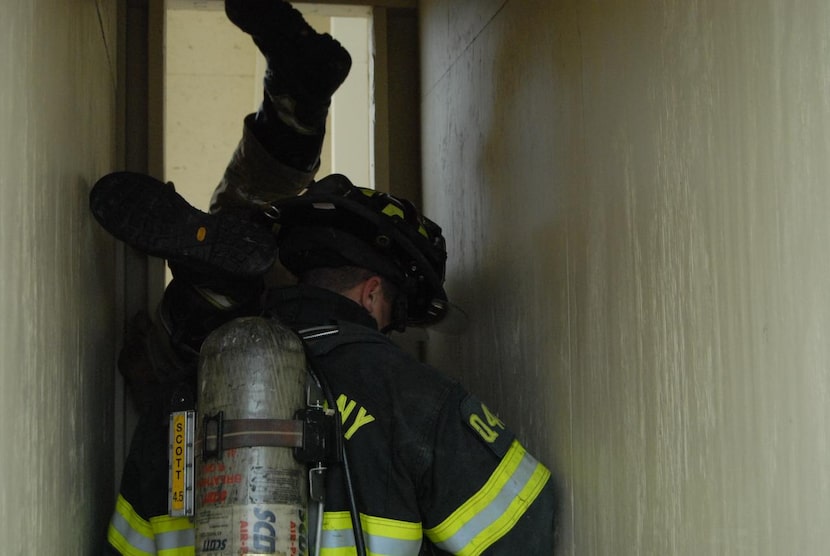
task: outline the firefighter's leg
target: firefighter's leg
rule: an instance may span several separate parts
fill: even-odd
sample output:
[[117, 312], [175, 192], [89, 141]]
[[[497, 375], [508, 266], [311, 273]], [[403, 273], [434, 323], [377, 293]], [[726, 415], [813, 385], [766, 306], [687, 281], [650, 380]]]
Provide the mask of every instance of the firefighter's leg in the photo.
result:
[[263, 101], [258, 111], [245, 119], [243, 136], [219, 186], [215, 191], [211, 206], [212, 212], [234, 205], [260, 206], [294, 194], [311, 182], [318, 167], [328, 111], [333, 94], [346, 78], [351, 66], [351, 59], [347, 51], [328, 34], [319, 34], [310, 27], [299, 12], [286, 2], [279, 0], [225, 0], [226, 12], [230, 20], [242, 30], [251, 35], [267, 62]]

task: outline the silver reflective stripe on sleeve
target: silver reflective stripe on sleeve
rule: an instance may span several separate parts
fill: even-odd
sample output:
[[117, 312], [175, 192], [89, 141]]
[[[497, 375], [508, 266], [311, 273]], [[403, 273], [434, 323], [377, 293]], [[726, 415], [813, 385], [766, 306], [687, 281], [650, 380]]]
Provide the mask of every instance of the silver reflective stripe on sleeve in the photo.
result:
[[[422, 528], [420, 523], [400, 521], [361, 514], [361, 518], [367, 549], [370, 555], [409, 556], [418, 556], [422, 542]], [[338, 556], [353, 555], [355, 550], [354, 536], [349, 512], [324, 512], [321, 548], [321, 556]]]
[[123, 496], [119, 495], [116, 504], [116, 509], [111, 520], [107, 536], [108, 541], [116, 551], [125, 556], [192, 556], [195, 552], [195, 532], [189, 519], [185, 517], [173, 517], [165, 515], [151, 517], [149, 521], [140, 516]]
[[120, 546], [116, 546], [125, 554], [129, 554], [132, 552], [139, 551], [143, 553], [152, 554], [156, 554], [156, 545], [153, 538], [149, 538], [137, 530], [130, 526], [130, 523], [117, 510], [111, 518], [109, 535], [111, 544], [123, 544], [120, 542], [115, 543], [113, 537], [113, 532], [117, 532], [120, 537], [119, 541], [126, 543], [128, 547]]
[[435, 545], [448, 552], [464, 556], [474, 556], [480, 554], [510, 530], [540, 493], [550, 476], [549, 471], [526, 452], [518, 442], [514, 441], [504, 458], [483, 487], [436, 527], [426, 530], [426, 534]]
[[156, 534], [156, 543], [158, 551], [170, 550], [195, 547], [195, 530], [191, 528], [176, 531], [172, 531]]

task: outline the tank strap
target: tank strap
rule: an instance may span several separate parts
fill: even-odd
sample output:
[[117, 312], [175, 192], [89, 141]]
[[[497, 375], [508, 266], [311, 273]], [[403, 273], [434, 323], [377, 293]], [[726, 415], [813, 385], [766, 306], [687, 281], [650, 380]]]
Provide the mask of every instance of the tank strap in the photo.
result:
[[225, 450], [255, 447], [282, 447], [295, 449], [295, 458], [304, 463], [330, 460], [337, 457], [331, 451], [333, 428], [333, 415], [328, 415], [322, 407], [309, 407], [297, 412], [296, 419], [291, 420], [279, 419], [224, 419], [224, 415], [221, 411], [214, 415], [205, 416], [201, 436], [195, 440], [195, 454], [201, 454], [203, 461], [220, 457]]
[[224, 419], [224, 415], [221, 411], [214, 415], [204, 417], [202, 433], [195, 443], [196, 454], [201, 454], [204, 460], [219, 457], [226, 450], [259, 446], [299, 448], [303, 446], [303, 422], [298, 420], [266, 419]]

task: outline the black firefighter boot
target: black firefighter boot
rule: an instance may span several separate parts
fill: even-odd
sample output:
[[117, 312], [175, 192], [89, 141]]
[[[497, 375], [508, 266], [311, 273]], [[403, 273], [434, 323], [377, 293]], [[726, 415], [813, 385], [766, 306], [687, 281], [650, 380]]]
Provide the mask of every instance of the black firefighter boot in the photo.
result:
[[113, 236], [145, 254], [166, 259], [175, 275], [196, 285], [223, 289], [252, 281], [257, 282], [270, 268], [276, 260], [277, 246], [270, 222], [260, 211], [238, 208], [231, 209], [214, 214], [203, 213], [191, 205], [177, 193], [171, 183], [166, 184], [147, 175], [130, 172], [117, 172], [102, 177], [90, 191], [90, 209], [97, 221]]
[[[133, 347], [122, 354], [119, 365], [131, 384], [138, 401], [144, 402], [164, 388], [192, 376], [201, 342], [213, 328], [236, 317], [260, 313], [260, 296], [264, 289], [264, 276], [276, 262], [277, 248], [271, 222], [261, 211], [235, 207], [213, 214], [204, 213], [192, 206], [174, 190], [172, 183], [164, 183], [141, 173], [117, 172], [102, 177], [90, 191], [90, 209], [97, 221], [114, 237], [143, 253], [166, 259], [174, 277], [165, 292], [154, 326], [144, 326], [144, 337], [134, 338]], [[137, 357], [145, 352], [147, 357]]]
[[344, 47], [328, 34], [317, 33], [305, 20], [300, 12], [283, 0], [225, 0], [227, 18], [243, 31], [250, 34], [267, 61], [264, 87], [265, 97], [262, 107], [254, 119], [254, 133], [270, 153], [289, 166], [303, 171], [314, 169], [318, 162], [331, 97], [346, 78], [351, 67], [351, 57]]

